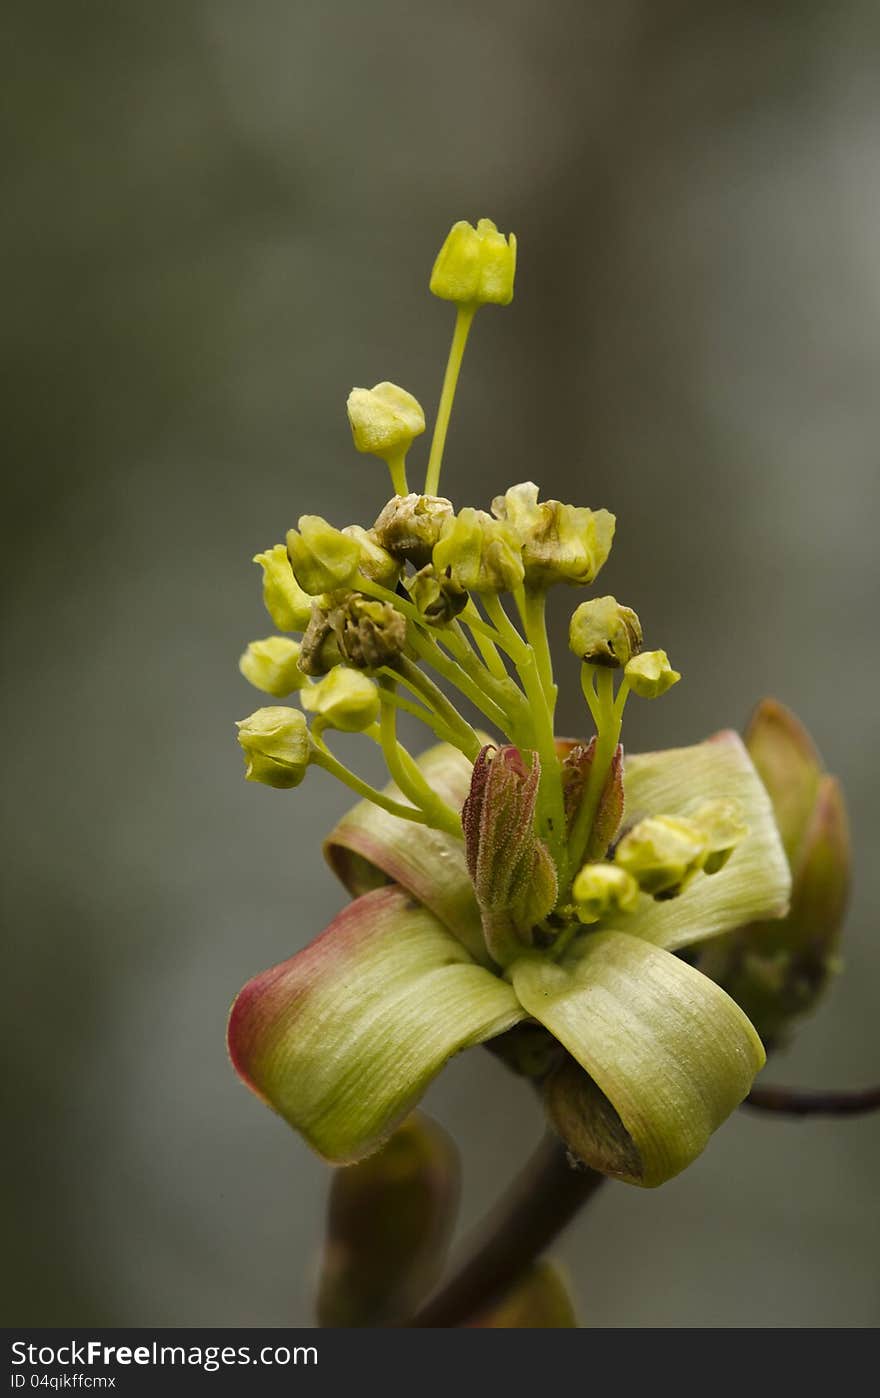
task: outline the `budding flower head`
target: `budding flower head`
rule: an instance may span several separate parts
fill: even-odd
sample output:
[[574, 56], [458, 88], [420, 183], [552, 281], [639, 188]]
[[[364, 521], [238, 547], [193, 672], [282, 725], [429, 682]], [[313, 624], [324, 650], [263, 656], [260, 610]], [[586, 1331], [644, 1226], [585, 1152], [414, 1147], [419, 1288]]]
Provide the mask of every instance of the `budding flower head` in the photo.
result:
[[642, 890], [655, 897], [670, 898], [681, 892], [701, 868], [709, 846], [707, 837], [696, 823], [682, 817], [659, 816], [642, 819], [621, 840], [615, 852], [615, 862], [633, 876]]
[[282, 631], [302, 631], [307, 627], [311, 612], [311, 599], [298, 584], [293, 574], [286, 546], [280, 543], [254, 557], [253, 561], [263, 568], [263, 596], [264, 604], [275, 625]]
[[425, 420], [423, 410], [415, 397], [391, 382], [381, 382], [371, 389], [353, 388], [347, 400], [347, 411], [355, 446], [358, 451], [376, 455], [383, 459], [398, 453], [406, 453], [414, 438], [425, 431]]
[[572, 888], [572, 895], [579, 920], [586, 924], [595, 923], [608, 913], [633, 911], [638, 903], [640, 891], [638, 882], [624, 868], [609, 862], [585, 864], [575, 879]]
[[340, 665], [335, 668], [322, 680], [305, 688], [301, 693], [302, 707], [320, 717], [325, 726], [345, 732], [361, 732], [372, 725], [378, 717], [380, 702], [375, 684], [359, 671]]
[[615, 516], [608, 511], [566, 505], [554, 500], [538, 502], [538, 487], [530, 481], [510, 488], [492, 501], [492, 511], [498, 519], [507, 521], [521, 543], [526, 582], [538, 587], [545, 587], [557, 582], [582, 585], [592, 582], [608, 558], [615, 529]]
[[256, 688], [275, 697], [284, 697], [301, 688], [305, 683], [305, 677], [299, 666], [300, 644], [287, 637], [273, 636], [262, 640], [251, 642], [239, 661], [240, 672]]
[[359, 541], [343, 534], [320, 516], [304, 515], [298, 521], [299, 531], [289, 530], [287, 536], [287, 550], [296, 580], [304, 591], [314, 596], [350, 586], [356, 576], [361, 560], [361, 547]]
[[378, 543], [402, 562], [409, 562], [419, 570], [430, 562], [433, 549], [439, 538], [444, 521], [453, 515], [452, 502], [443, 497], [412, 494], [402, 496], [393, 496], [383, 509], [375, 523], [373, 532]]
[[640, 697], [648, 699], [659, 697], [665, 693], [681, 679], [681, 674], [672, 668], [664, 649], [641, 653], [628, 661], [625, 668], [626, 679], [631, 690]]
[[400, 573], [400, 564], [381, 544], [374, 530], [366, 530], [358, 525], [349, 525], [340, 532], [347, 537], [356, 540], [360, 548], [360, 571], [368, 578], [391, 590], [395, 587]]
[[429, 564], [409, 579], [407, 584], [412, 600], [427, 623], [433, 626], [446, 626], [467, 606], [468, 594], [451, 578], [437, 572], [433, 565]]
[[613, 596], [605, 596], [582, 603], [575, 611], [570, 621], [569, 644], [573, 652], [585, 662], [611, 668], [625, 666], [642, 647], [642, 630], [638, 616], [633, 610], [618, 603]]
[[438, 573], [445, 573], [462, 589], [479, 593], [495, 593], [513, 590], [523, 582], [524, 572], [520, 546], [514, 533], [505, 522], [496, 520], [483, 511], [468, 507], [445, 520], [439, 539], [433, 551], [433, 564]]
[[508, 240], [490, 219], [480, 219], [475, 228], [465, 221], [455, 222], [436, 259], [430, 279], [430, 290], [436, 296], [462, 305], [509, 304], [513, 296], [516, 261], [516, 237], [511, 233]]
[[309, 763], [311, 744], [305, 717], [299, 710], [283, 706], [272, 706], [259, 709], [243, 721], [238, 722], [238, 741], [246, 756], [246, 780], [259, 782], [278, 789], [297, 787], [302, 781]]

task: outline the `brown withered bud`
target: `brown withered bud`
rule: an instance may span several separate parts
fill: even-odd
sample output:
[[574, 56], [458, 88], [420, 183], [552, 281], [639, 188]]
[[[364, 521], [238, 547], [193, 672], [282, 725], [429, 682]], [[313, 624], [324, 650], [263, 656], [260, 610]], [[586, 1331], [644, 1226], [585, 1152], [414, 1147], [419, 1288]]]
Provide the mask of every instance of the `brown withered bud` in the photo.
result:
[[357, 669], [376, 669], [393, 663], [403, 650], [406, 640], [406, 621], [392, 604], [372, 599], [357, 593], [352, 593], [344, 604], [331, 610], [329, 617], [341, 655], [346, 663]]
[[453, 514], [452, 502], [442, 497], [411, 494], [404, 496], [395, 496], [390, 499], [375, 522], [373, 532], [378, 543], [396, 558], [410, 563], [418, 570], [430, 563], [434, 546], [438, 540], [444, 520]]
[[445, 626], [457, 617], [467, 605], [469, 594], [452, 579], [436, 570], [430, 563], [410, 579], [407, 585], [413, 601], [421, 614], [431, 626]]
[[318, 677], [325, 675], [335, 666], [341, 663], [343, 659], [328, 612], [317, 603], [314, 603], [310, 620], [303, 636], [299, 659], [299, 667], [307, 676]]

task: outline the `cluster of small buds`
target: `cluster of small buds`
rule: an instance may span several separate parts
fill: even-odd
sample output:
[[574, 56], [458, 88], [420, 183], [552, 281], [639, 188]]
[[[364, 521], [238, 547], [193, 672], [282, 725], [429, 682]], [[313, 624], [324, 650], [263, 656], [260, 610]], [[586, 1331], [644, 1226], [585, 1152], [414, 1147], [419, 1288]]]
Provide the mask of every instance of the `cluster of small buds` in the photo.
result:
[[[526, 811], [533, 846], [521, 849], [520, 870], [546, 869], [541, 899], [521, 897], [512, 917], [493, 912], [498, 958], [548, 939], [544, 914], [590, 924], [611, 911], [627, 912], [642, 893], [669, 896], [712, 859], [705, 819], [688, 859], [661, 842], [649, 821], [635, 827], [610, 851], [619, 813], [611, 821], [606, 788], [619, 782], [619, 736], [625, 696], [658, 697], [680, 678], [663, 651], [642, 652], [642, 627], [635, 612], [607, 596], [581, 602], [571, 619], [570, 646], [582, 663], [582, 684], [597, 733], [575, 784], [556, 748], [554, 718], [557, 693], [545, 624], [546, 594], [557, 585], [583, 588], [593, 585], [611, 551], [616, 519], [609, 511], [539, 499], [538, 486], [527, 480], [493, 499], [490, 510], [455, 506], [438, 492], [441, 463], [458, 375], [475, 312], [484, 304], [507, 305], [513, 297], [517, 242], [485, 220], [454, 224], [438, 256], [429, 282], [432, 293], [457, 305], [455, 327], [421, 493], [407, 486], [407, 456], [425, 429], [425, 413], [412, 392], [387, 381], [349, 393], [347, 409], [355, 449], [386, 461], [394, 491], [371, 525], [351, 524], [339, 529], [318, 515], [302, 515], [280, 544], [259, 555], [265, 604], [279, 631], [301, 634], [300, 642], [282, 635], [251, 643], [239, 662], [243, 676], [274, 699], [296, 694], [312, 722], [310, 734], [300, 710], [262, 709], [238, 729], [249, 779], [280, 787], [298, 784], [310, 762], [331, 771], [354, 790], [401, 816], [467, 839], [460, 814], [431, 790], [396, 734], [396, 715], [404, 709], [475, 763], [485, 741], [452, 701], [447, 687], [454, 686], [516, 754], [495, 803]], [[380, 745], [396, 790], [380, 792], [341, 764], [327, 748], [326, 731], [362, 732]], [[471, 838], [483, 841], [483, 852], [468, 850], [484, 872], [497, 821], [490, 811]], [[497, 865], [492, 896], [512, 882]], [[615, 696], [612, 679], [614, 669], [623, 673]], [[496, 861], [507, 858], [501, 841]]]

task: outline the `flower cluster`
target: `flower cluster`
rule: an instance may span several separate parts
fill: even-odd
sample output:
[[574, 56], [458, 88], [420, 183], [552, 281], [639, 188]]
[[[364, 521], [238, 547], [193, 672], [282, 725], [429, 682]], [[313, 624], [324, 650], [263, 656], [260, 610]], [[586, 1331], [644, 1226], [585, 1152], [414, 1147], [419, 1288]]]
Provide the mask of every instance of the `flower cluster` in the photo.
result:
[[[259, 555], [265, 605], [280, 635], [251, 643], [240, 662], [243, 676], [275, 701], [295, 695], [300, 707], [271, 703], [238, 725], [248, 779], [278, 788], [297, 787], [311, 768], [324, 768], [362, 798], [326, 841], [327, 858], [354, 900], [306, 950], [248, 983], [233, 1007], [228, 1034], [233, 1061], [246, 1082], [332, 1162], [353, 1162], [381, 1146], [452, 1052], [485, 1041], [540, 1089], [550, 1120], [576, 1158], [633, 1184], [656, 1185], [686, 1167], [748, 1091], [765, 1058], [761, 1039], [739, 1004], [694, 964], [695, 948], [785, 915], [792, 879], [768, 793], [739, 737], [727, 732], [693, 747], [625, 758], [620, 733], [628, 698], [657, 699], [681, 679], [662, 649], [645, 650], [638, 613], [610, 596], [587, 596], [572, 611], [569, 636], [594, 733], [581, 741], [559, 739], [555, 725], [557, 692], [545, 621], [548, 594], [557, 587], [591, 589], [611, 551], [616, 521], [608, 510], [545, 500], [531, 481], [513, 486], [484, 509], [455, 506], [438, 492], [442, 458], [461, 363], [476, 311], [485, 304], [507, 305], [513, 297], [516, 243], [485, 221], [455, 224], [438, 256], [430, 282], [433, 294], [456, 303], [455, 326], [421, 493], [409, 489], [407, 457], [426, 420], [413, 394], [387, 381], [348, 395], [354, 448], [386, 461], [394, 493], [369, 525], [337, 526], [305, 514], [280, 542]], [[328, 742], [332, 731], [359, 732], [382, 751], [391, 782], [380, 790], [341, 762]], [[437, 742], [416, 758], [397, 736], [400, 711], [418, 718]]]

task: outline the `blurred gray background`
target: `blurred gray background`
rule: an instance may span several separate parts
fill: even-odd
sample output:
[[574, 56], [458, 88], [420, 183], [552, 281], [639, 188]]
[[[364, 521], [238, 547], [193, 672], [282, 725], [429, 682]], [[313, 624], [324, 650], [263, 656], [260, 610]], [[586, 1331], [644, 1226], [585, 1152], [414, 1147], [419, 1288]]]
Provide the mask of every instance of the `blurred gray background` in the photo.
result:
[[[857, 879], [842, 980], [771, 1078], [815, 1086], [865, 1083], [880, 1069], [880, 878], [876, 743], [880, 382], [880, 11], [870, 0], [698, 0], [486, 0], [485, 4], [279, 0], [128, 3], [17, 2], [4, 12], [6, 144], [2, 236], [5, 415], [5, 972], [4, 1318], [8, 1324], [219, 1325], [308, 1323], [327, 1170], [236, 1081], [223, 1052], [226, 1007], [245, 979], [306, 943], [344, 899], [317, 855], [317, 839], [349, 802], [320, 772], [295, 794], [244, 786], [232, 723], [259, 703], [235, 669], [243, 644], [269, 631], [251, 558], [306, 511], [369, 524], [388, 492], [383, 466], [353, 454], [343, 404], [350, 385], [399, 380], [434, 410], [451, 326], [451, 310], [427, 295], [429, 265], [451, 221], [488, 215], [521, 238], [515, 304], [480, 314], [467, 357], [442, 483], [458, 502], [485, 505], [499, 489], [533, 476], [547, 494], [617, 511], [618, 542], [603, 579], [641, 614], [650, 642], [667, 648], [686, 679], [663, 704], [630, 707], [630, 748], [690, 741], [746, 718], [754, 699], [770, 692], [797, 708], [847, 789], [855, 832]], [[880, 1119], [801, 1125], [738, 1115], [688, 1174], [655, 1193], [611, 1186], [560, 1244], [585, 1324], [617, 1326], [867, 1326], [877, 1323]], [[464, 1145], [464, 1222], [472, 1221], [531, 1146], [540, 1124], [527, 1092], [480, 1051], [452, 1064], [427, 1102]], [[563, 729], [584, 728], [572, 667], [564, 661]], [[570, 596], [554, 612], [561, 646]]]

